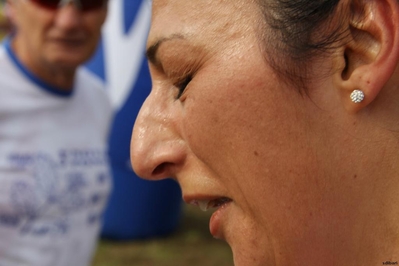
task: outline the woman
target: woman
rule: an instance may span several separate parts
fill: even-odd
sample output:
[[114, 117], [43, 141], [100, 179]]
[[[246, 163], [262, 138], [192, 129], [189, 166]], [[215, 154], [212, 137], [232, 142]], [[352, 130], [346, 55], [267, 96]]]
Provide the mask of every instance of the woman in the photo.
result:
[[398, 167], [399, 91], [399, 4], [397, 0], [259, 0], [255, 1], [233, 0], [229, 1], [197, 0], [153, 0], [152, 26], [148, 40], [148, 55], [153, 83], [152, 92], [142, 107], [134, 128], [131, 146], [132, 163], [135, 170], [143, 178], [154, 180], [172, 177], [179, 182], [186, 202], [206, 208], [217, 208], [210, 221], [210, 231], [216, 238], [225, 239], [232, 248], [235, 265], [377, 265], [399, 262], [399, 172]]

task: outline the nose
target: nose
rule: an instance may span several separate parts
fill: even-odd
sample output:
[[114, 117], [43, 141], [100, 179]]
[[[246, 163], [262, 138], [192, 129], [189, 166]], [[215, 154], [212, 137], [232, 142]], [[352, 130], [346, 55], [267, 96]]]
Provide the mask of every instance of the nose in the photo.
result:
[[60, 28], [61, 28], [65, 30], [72, 30], [76, 29], [81, 26], [82, 18], [82, 12], [80, 11], [78, 6], [72, 1], [67, 4], [60, 6], [60, 7], [57, 11], [55, 22], [59, 29]]
[[131, 140], [130, 153], [132, 166], [137, 175], [143, 178], [151, 180], [157, 180], [170, 177], [174, 177], [182, 167], [186, 158], [185, 143], [178, 133], [177, 126], [177, 121], [178, 117], [173, 113], [173, 107], [166, 103], [162, 104], [158, 96], [152, 92], [142, 106], [135, 123]]
[[81, 8], [81, 4], [80, 0], [61, 0], [59, 3], [59, 7], [62, 7], [71, 3], [75, 4], [77, 7]]

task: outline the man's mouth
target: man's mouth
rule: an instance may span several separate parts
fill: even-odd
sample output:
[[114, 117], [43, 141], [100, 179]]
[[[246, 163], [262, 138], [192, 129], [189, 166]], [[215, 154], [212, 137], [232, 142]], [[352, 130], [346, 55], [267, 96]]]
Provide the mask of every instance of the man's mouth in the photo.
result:
[[52, 39], [54, 43], [57, 43], [66, 46], [74, 47], [75, 46], [79, 46], [83, 44], [84, 43], [84, 39], [82, 38], [65, 38], [59, 37], [61, 38], [54, 38]]

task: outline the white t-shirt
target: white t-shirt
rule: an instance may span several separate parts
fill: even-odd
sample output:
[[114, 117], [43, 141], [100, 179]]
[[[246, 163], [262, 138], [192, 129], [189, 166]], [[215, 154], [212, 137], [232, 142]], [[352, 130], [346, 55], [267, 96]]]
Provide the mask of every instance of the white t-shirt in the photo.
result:
[[0, 48], [0, 266], [86, 266], [90, 264], [101, 225], [102, 214], [111, 189], [111, 178], [108, 164], [107, 141], [111, 117], [111, 107], [100, 80], [82, 68], [78, 70], [74, 87], [71, 93], [61, 93], [31, 74], [17, 59], [10, 48], [10, 42], [8, 39]]

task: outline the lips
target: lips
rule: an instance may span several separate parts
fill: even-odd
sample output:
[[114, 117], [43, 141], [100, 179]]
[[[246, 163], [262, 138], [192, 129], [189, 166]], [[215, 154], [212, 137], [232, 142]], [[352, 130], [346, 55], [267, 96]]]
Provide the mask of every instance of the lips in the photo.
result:
[[56, 42], [62, 43], [67, 45], [78, 46], [76, 45], [80, 45], [84, 42], [82, 40], [68, 39], [59, 39], [55, 41], [58, 41]]
[[53, 38], [51, 39], [54, 43], [65, 46], [74, 47], [82, 45], [84, 43], [84, 39], [82, 38], [68, 38], [56, 37], [58, 38]]
[[224, 239], [223, 230], [223, 223], [226, 219], [223, 214], [228, 207], [232, 201], [230, 198], [224, 197], [220, 197], [213, 199], [195, 199], [188, 202], [191, 204], [197, 206], [203, 211], [206, 211], [213, 208], [214, 210], [216, 207], [216, 211], [212, 215], [210, 219], [210, 223], [209, 225], [210, 231], [213, 236], [218, 239]]

